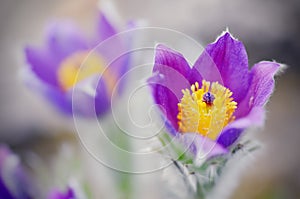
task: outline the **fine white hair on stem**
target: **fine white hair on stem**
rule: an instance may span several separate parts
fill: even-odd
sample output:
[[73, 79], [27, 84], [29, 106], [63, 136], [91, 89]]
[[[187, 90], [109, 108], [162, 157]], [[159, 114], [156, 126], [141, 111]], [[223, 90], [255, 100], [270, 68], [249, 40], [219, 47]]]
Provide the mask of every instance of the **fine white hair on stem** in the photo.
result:
[[[225, 199], [230, 198], [235, 189], [238, 185], [245, 170], [250, 167], [251, 163], [253, 163], [254, 159], [256, 159], [259, 154], [258, 151], [252, 152], [242, 148], [234, 154], [232, 158], [228, 161], [224, 169], [223, 170], [221, 177], [217, 180], [216, 185], [214, 189], [210, 194], [208, 198], [209, 199], [216, 199], [220, 198]], [[256, 142], [255, 145], [257, 145]]]

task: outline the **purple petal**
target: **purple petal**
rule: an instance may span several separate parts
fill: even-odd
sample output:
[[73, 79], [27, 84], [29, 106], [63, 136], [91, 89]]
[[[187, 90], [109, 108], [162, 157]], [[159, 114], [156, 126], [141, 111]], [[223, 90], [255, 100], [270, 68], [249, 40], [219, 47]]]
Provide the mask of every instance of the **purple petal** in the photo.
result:
[[33, 90], [40, 93], [48, 100], [58, 108], [59, 110], [67, 115], [71, 115], [72, 113], [87, 117], [100, 116], [107, 112], [109, 108], [110, 101], [109, 100], [110, 98], [108, 94], [107, 86], [103, 78], [100, 78], [99, 82], [97, 83], [98, 76], [93, 76], [83, 81], [78, 83], [74, 88], [66, 92], [64, 92], [57, 88], [43, 82], [33, 73], [29, 70], [22, 70], [23, 79], [26, 85]]
[[[123, 76], [130, 68], [130, 63], [131, 59], [130, 52], [132, 44], [133, 44], [134, 34], [125, 34], [117, 35], [117, 31], [113, 25], [109, 20], [105, 14], [102, 11], [99, 15], [98, 30], [96, 38], [96, 43], [95, 41], [94, 46], [99, 45], [95, 48], [95, 52], [100, 54], [105, 60], [108, 65], [105, 69], [109, 69], [111, 75], [113, 75], [119, 81]], [[118, 82], [118, 92], [122, 92], [124, 85], [126, 82], [125, 78]], [[131, 29], [136, 27], [136, 24], [131, 20], [127, 25], [126, 30]]]
[[52, 22], [47, 29], [46, 35], [47, 41], [46, 45], [42, 48], [26, 47], [25, 49], [25, 53], [27, 61], [30, 64], [31, 68], [37, 75], [40, 79], [54, 86], [58, 86], [57, 73], [57, 69], [59, 68], [61, 61], [71, 54], [78, 51], [87, 50], [87, 43], [80, 34], [80, 32], [74, 25], [69, 22]]
[[160, 44], [156, 46], [155, 53], [155, 64], [153, 70], [154, 74], [156, 72], [160, 72], [160, 67], [162, 66], [166, 66], [171, 68], [177, 71], [185, 77], [188, 77], [189, 74], [191, 69], [188, 63], [181, 53], [180, 53], [161, 44]]
[[55, 190], [51, 191], [48, 197], [48, 199], [75, 199], [76, 197], [73, 189], [69, 187], [64, 194], [63, 192], [62, 192], [58, 190]]
[[16, 199], [10, 192], [3, 181], [1, 177], [0, 180], [0, 198], [7, 199]]
[[[218, 38], [216, 42], [208, 45], [203, 53], [196, 62], [194, 67], [200, 74], [205, 80], [212, 81], [216, 81], [223, 82], [223, 85], [228, 88], [233, 92], [233, 97], [236, 102], [240, 102], [245, 96], [247, 92], [249, 86], [249, 82], [248, 61], [247, 54], [244, 45], [240, 42], [232, 37], [227, 31], [225, 34]], [[218, 72], [216, 69], [217, 66]]]
[[40, 93], [48, 100], [53, 104], [61, 111], [66, 114], [71, 115], [72, 111], [72, 107], [71, 98], [68, 98], [66, 94], [62, 91], [56, 87], [54, 87], [40, 80], [32, 71], [24, 69], [22, 72], [22, 77], [25, 84], [27, 86], [31, 89], [39, 93]]
[[257, 64], [253, 66], [253, 67], [250, 74], [251, 76], [251, 84], [248, 92], [244, 100], [239, 104], [235, 114], [237, 118], [242, 117], [247, 114], [251, 111], [252, 107], [259, 106], [264, 106], [264, 105], [267, 101], [272, 93], [274, 89], [274, 75], [278, 72], [280, 68], [280, 64], [279, 64], [275, 62], [269, 62], [265, 61]]
[[100, 116], [107, 112], [108, 111], [110, 107], [110, 97], [109, 97], [107, 88], [106, 83], [103, 78], [98, 79], [98, 76], [93, 76], [77, 84], [74, 88], [74, 91], [73, 89], [68, 92], [68, 95], [72, 100], [73, 113], [80, 116], [91, 117]]
[[232, 145], [235, 141], [236, 142], [241, 135], [244, 129], [234, 128], [229, 128], [225, 130], [224, 130], [218, 139], [218, 143], [224, 147], [228, 147]]
[[173, 124], [169, 123], [171, 122], [169, 121], [165, 118], [163, 116], [162, 120], [163, 119], [164, 122], [165, 120], [165, 128], [167, 129], [167, 133], [171, 134], [170, 135], [175, 137], [180, 135], [180, 133], [174, 128]]
[[177, 131], [170, 123], [168, 120], [165, 120], [165, 128], [167, 129], [167, 133], [168, 133], [173, 137], [183, 144], [184, 147], [187, 147], [188, 151], [191, 152], [194, 157], [200, 159], [207, 159], [214, 156], [219, 155], [225, 154], [229, 151], [221, 145], [216, 142], [206, 138], [196, 133], [186, 133], [182, 134]]
[[27, 176], [24, 172], [21, 164], [20, 163], [19, 158], [15, 155], [11, 153], [11, 152], [6, 146], [0, 145], [0, 198], [11, 199], [31, 199], [31, 195], [32, 187], [27, 178]]
[[10, 151], [4, 146], [0, 146], [0, 172], [1, 170], [0, 177], [0, 198], [15, 199], [5, 183], [3, 179], [2, 173], [4, 169], [4, 165], [6, 160], [9, 155], [10, 157]]
[[98, 38], [99, 36], [98, 42], [99, 42], [103, 41], [112, 36], [118, 33], [112, 24], [104, 14], [104, 13], [101, 12], [99, 15], [98, 34]]
[[47, 46], [52, 54], [52, 58], [61, 61], [70, 55], [75, 52], [86, 50], [88, 50], [88, 43], [84, 38], [80, 31], [73, 23], [64, 21], [66, 22], [54, 22], [49, 25], [46, 31], [47, 42]]
[[214, 82], [218, 82], [222, 84], [223, 84], [223, 80], [219, 71], [214, 61], [211, 56], [210, 56], [206, 50], [203, 51], [203, 52], [197, 60], [194, 65], [191, 72], [190, 77], [191, 84], [193, 84], [196, 82], [198, 82], [201, 86], [202, 80], [203, 79], [205, 79], [207, 81]]
[[100, 78], [97, 84], [96, 91], [96, 95], [94, 100], [95, 102], [95, 108], [96, 114], [98, 117], [106, 113], [111, 107], [110, 108], [111, 101], [111, 97], [112, 97], [109, 90], [108, 89], [107, 85], [103, 78]]
[[189, 149], [195, 157], [199, 160], [204, 160], [214, 156], [219, 155], [225, 154], [229, 151], [228, 150], [216, 142], [200, 135], [201, 134], [193, 133], [185, 133], [181, 136], [180, 140], [185, 144], [183, 145], [189, 148]]
[[155, 102], [159, 105], [162, 111], [174, 127], [176, 129], [178, 128], [177, 119], [178, 109], [177, 105], [179, 101], [183, 96], [182, 89], [190, 88], [190, 84], [188, 80], [188, 76], [191, 70], [187, 62], [183, 56], [179, 53], [168, 48], [162, 45], [157, 45], [155, 53], [155, 64], [153, 70], [154, 76], [147, 81], [150, 83], [152, 89]]
[[[114, 64], [117, 66], [112, 69], [117, 71], [116, 75], [117, 74], [118, 74], [117, 77], [120, 78], [130, 69], [131, 57], [130, 53], [132, 53], [132, 46], [134, 42], [134, 37], [137, 36], [133, 33], [128, 35], [123, 36], [120, 44], [116, 46], [118, 46], [120, 48], [121, 45], [123, 47], [122, 51], [122, 55], [121, 57], [119, 53], [117, 60], [116, 58], [115, 61], [118, 62]], [[133, 21], [129, 21], [126, 26], [126, 30], [128, 30], [133, 29], [137, 27], [137, 24]]]
[[57, 75], [57, 69], [59, 66], [59, 62], [58, 64], [57, 59], [53, 58], [51, 54], [47, 49], [43, 49], [31, 47], [26, 47], [25, 50], [25, 54], [27, 61], [30, 66], [32, 71], [43, 81], [51, 85], [56, 87], [58, 86]]
[[248, 128], [249, 127], [262, 126], [264, 122], [265, 118], [265, 112], [263, 108], [258, 106], [259, 107], [253, 107], [251, 111], [250, 111], [248, 115], [233, 122], [224, 128], [217, 141], [220, 144], [225, 147], [228, 147], [234, 143], [240, 136], [244, 129]]
[[[105, 68], [107, 71], [108, 69], [110, 74], [116, 78], [116, 80], [120, 80], [123, 76], [130, 68], [131, 54], [130, 56], [131, 51], [130, 51], [133, 40], [134, 39], [130, 36], [132, 35], [127, 35], [121, 34], [123, 35], [112, 37], [104, 41], [99, 45], [96, 47], [94, 52], [92, 53], [96, 53], [100, 55], [103, 59], [106, 65], [105, 64]], [[122, 86], [125, 82], [123, 81], [119, 83], [119, 91], [122, 91]]]

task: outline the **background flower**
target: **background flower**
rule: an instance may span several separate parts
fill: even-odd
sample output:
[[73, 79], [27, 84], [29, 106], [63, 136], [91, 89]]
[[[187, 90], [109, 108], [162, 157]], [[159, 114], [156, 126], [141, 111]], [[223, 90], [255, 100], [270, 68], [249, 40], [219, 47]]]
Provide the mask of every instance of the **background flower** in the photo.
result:
[[[26, 59], [31, 68], [25, 73], [27, 84], [42, 93], [61, 110], [68, 114], [72, 114], [72, 97], [76, 98], [75, 103], [73, 100], [73, 111], [84, 116], [94, 116], [94, 111], [98, 117], [107, 111], [109, 107], [111, 95], [116, 83], [128, 69], [128, 56], [124, 56], [114, 63], [108, 63], [116, 53], [124, 48], [127, 44], [117, 38], [113, 45], [108, 49], [97, 49], [92, 51], [99, 43], [118, 33], [117, 30], [111, 23], [103, 13], [101, 13], [97, 22], [97, 27], [95, 36], [91, 39], [87, 39], [79, 28], [70, 21], [55, 21], [47, 26], [45, 46], [41, 47], [37, 47], [27, 46], [25, 50]], [[78, 90], [74, 96], [74, 88], [77, 86]], [[88, 108], [90, 104], [95, 104], [92, 108]]]
[[[55, 179], [61, 178], [58, 173], [53, 172], [50, 167], [46, 162], [40, 162], [41, 165], [34, 165], [35, 167], [30, 170], [29, 167], [25, 167], [18, 154], [14, 154], [7, 146], [1, 144], [0, 147], [0, 198], [7, 199], [36, 199], [43, 198], [47, 197], [47, 199], [84, 199], [86, 198], [82, 188], [75, 178], [69, 182], [70, 185], [63, 191], [55, 187]], [[64, 156], [66, 162], [63, 162], [56, 157], [56, 167], [60, 164], [68, 165], [68, 169], [71, 169], [71, 167], [76, 167]], [[38, 161], [38, 157], [34, 155], [31, 159], [27, 159], [28, 162], [33, 162]], [[47, 185], [45, 181], [49, 181], [54, 184]], [[47, 186], [51, 186], [51, 191], [48, 190]], [[37, 168], [37, 166], [41, 166], [41, 168]], [[38, 172], [45, 172], [42, 174]], [[72, 177], [75, 176], [74, 172]], [[59, 171], [62, 172], [67, 172], [65, 171]]]
[[5, 146], [4, 145], [0, 145], [0, 198], [11, 199], [31, 199], [39, 195], [39, 193], [35, 193], [33, 189], [32, 182], [30, 182], [28, 178], [27, 173], [25, 173], [23, 168], [20, 162], [20, 160], [16, 155], [12, 154], [10, 150]]

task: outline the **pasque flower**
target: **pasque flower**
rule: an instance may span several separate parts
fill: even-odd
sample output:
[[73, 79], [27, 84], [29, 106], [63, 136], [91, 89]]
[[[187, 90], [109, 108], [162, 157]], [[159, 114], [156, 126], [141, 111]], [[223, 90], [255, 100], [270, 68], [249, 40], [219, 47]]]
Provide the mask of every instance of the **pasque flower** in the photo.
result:
[[155, 61], [153, 71], [153, 75], [149, 80], [155, 102], [159, 105], [163, 115], [166, 120], [166, 126], [172, 136], [178, 138], [184, 142], [190, 144], [190, 148], [193, 153], [198, 154], [199, 150], [210, 152], [211, 155], [227, 152], [229, 147], [233, 145], [245, 129], [249, 127], [262, 125], [264, 121], [264, 106], [274, 89], [274, 76], [280, 68], [280, 64], [275, 62], [263, 61], [256, 64], [249, 70], [247, 54], [244, 45], [236, 39], [228, 32], [224, 32], [214, 43], [208, 45], [191, 68], [189, 64], [182, 54], [161, 44], [157, 45], [155, 55]]
[[25, 173], [23, 168], [18, 157], [12, 153], [11, 152], [6, 146], [2, 145], [0, 145], [0, 198], [7, 199], [29, 199], [33, 198], [33, 190], [31, 185], [32, 185], [28, 178], [27, 174]]
[[[79, 29], [71, 21], [57, 21], [50, 24], [46, 31], [46, 41], [43, 47], [26, 46], [25, 51], [26, 58], [30, 68], [26, 72], [26, 83], [37, 90], [42, 93], [61, 110], [66, 113], [72, 113], [72, 92], [75, 86], [79, 88], [89, 88], [88, 90], [96, 91], [93, 94], [83, 89], [77, 92], [75, 97], [79, 98], [74, 107], [77, 113], [84, 116], [88, 116], [96, 114], [98, 116], [106, 112], [108, 108], [112, 91], [120, 77], [125, 73], [128, 68], [128, 56], [124, 56], [112, 63], [107, 63], [120, 51], [125, 48], [126, 45], [123, 40], [117, 39], [110, 48], [102, 49], [95, 49], [91, 54], [91, 52], [99, 43], [116, 34], [117, 30], [109, 21], [105, 14], [100, 13], [95, 36], [91, 39], [87, 39]], [[94, 103], [95, 107], [89, 109], [86, 103]]]

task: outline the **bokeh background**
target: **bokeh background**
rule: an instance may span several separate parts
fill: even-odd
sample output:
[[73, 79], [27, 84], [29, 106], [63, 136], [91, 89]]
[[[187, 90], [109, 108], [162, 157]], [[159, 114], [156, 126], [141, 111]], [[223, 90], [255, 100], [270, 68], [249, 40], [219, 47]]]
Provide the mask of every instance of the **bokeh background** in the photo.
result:
[[[0, 0], [0, 64], [0, 141], [9, 144], [24, 157], [28, 157], [28, 151], [38, 154], [43, 161], [49, 161], [53, 166], [58, 160], [54, 158], [59, 154], [70, 156], [69, 151], [64, 148], [66, 142], [84, 155], [85, 151], [78, 145], [75, 134], [69, 133], [72, 129], [72, 120], [64, 117], [40, 96], [26, 88], [22, 82], [20, 72], [26, 65], [23, 49], [26, 44], [43, 44], [43, 31], [46, 23], [53, 18], [75, 20], [88, 35], [93, 31], [97, 9], [99, 5], [109, 2], [108, 11], [117, 14], [121, 24], [136, 18], [143, 20], [149, 26], [155, 26], [174, 29], [182, 32], [204, 44], [214, 41], [217, 35], [227, 28], [238, 38], [245, 43], [248, 53], [250, 66], [261, 60], [274, 60], [288, 66], [284, 73], [276, 78], [276, 87], [275, 92], [267, 106], [267, 120], [264, 128], [256, 132], [252, 135], [263, 144], [263, 149], [242, 172], [239, 179], [233, 178], [237, 185], [230, 198], [255, 198], [259, 199], [300, 198], [300, 156], [299, 152], [300, 132], [299, 110], [300, 94], [300, 42], [299, 38], [300, 26], [300, 2], [296, 0], [268, 0], [262, 1], [230, 0], [226, 1], [216, 0], [207, 1], [197, 0], [151, 0], [113, 0], [109, 1], [83, 0]], [[89, 172], [84, 175], [93, 185], [92, 191], [101, 192], [93, 198], [111, 198], [110, 180], [102, 180], [109, 178], [103, 174], [97, 180], [95, 174], [98, 170], [110, 172], [86, 154], [84, 161], [88, 164]], [[137, 195], [142, 193], [143, 198], [162, 198], [159, 184], [160, 173], [155, 173], [136, 177], [139, 184], [135, 184]], [[52, 172], [56, 172], [58, 166], [50, 167]]]

